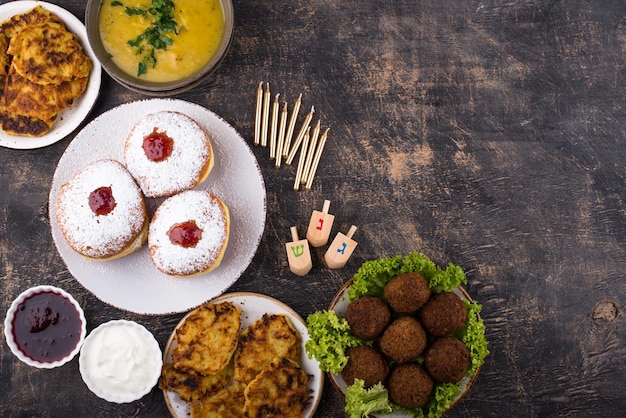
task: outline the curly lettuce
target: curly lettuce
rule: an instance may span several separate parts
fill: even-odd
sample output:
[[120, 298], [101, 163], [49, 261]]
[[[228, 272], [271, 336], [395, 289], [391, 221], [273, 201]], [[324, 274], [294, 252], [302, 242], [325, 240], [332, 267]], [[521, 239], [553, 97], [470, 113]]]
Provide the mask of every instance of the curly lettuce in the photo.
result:
[[345, 409], [350, 418], [354, 418], [369, 417], [370, 414], [387, 414], [393, 412], [392, 407], [389, 401], [387, 389], [380, 383], [374, 385], [367, 389], [364, 386], [364, 381], [361, 379], [355, 379], [354, 384], [347, 388], [346, 399], [347, 401]]
[[348, 358], [344, 352], [349, 348], [366, 343], [354, 336], [350, 332], [350, 328], [345, 318], [338, 318], [334, 311], [324, 311], [315, 312], [307, 317], [307, 330], [310, 338], [305, 343], [305, 350], [309, 359], [315, 358], [319, 363], [321, 370], [326, 372], [339, 373], [346, 365]]
[[416, 272], [429, 279], [429, 287], [434, 291], [449, 291], [467, 282], [465, 274], [460, 267], [450, 263], [444, 271], [422, 253], [412, 252], [405, 256], [400, 255], [389, 258], [368, 261], [363, 264], [354, 275], [353, 282], [348, 291], [348, 300], [352, 301], [366, 295], [379, 297], [383, 297], [384, 287], [393, 277], [405, 272]]

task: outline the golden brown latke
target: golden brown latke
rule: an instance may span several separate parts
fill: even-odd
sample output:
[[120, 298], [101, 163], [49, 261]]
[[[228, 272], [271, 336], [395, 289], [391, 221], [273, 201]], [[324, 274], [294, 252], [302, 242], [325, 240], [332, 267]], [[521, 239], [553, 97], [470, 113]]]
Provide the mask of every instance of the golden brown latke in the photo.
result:
[[12, 64], [20, 75], [32, 82], [45, 85], [59, 85], [65, 82], [87, 77], [92, 65], [91, 60], [85, 55], [76, 35], [66, 30], [63, 24], [48, 22], [41, 25], [31, 26], [20, 31], [15, 37], [10, 40], [7, 52], [13, 57]]
[[232, 366], [228, 366], [217, 373], [208, 375], [203, 375], [181, 371], [175, 368], [174, 364], [169, 363], [163, 365], [161, 376], [159, 380], [159, 388], [163, 390], [171, 390], [177, 392], [182, 400], [189, 401], [193, 401], [201, 399], [208, 395], [211, 395], [227, 386], [231, 380], [233, 372]]
[[35, 137], [42, 136], [50, 130], [61, 110], [74, 105], [76, 99], [85, 92], [92, 63], [83, 50], [76, 35], [68, 31], [59, 17], [39, 5], [23, 14], [16, 15], [0, 24], [0, 79], [2, 94], [0, 98], [0, 127], [6, 134]]
[[246, 385], [236, 382], [231, 385], [222, 389], [213, 395], [204, 398], [190, 404], [191, 408], [191, 418], [226, 418], [239, 417], [243, 416], [243, 412], [245, 401], [244, 392]]
[[239, 338], [239, 345], [234, 357], [235, 371], [234, 379], [239, 382], [248, 383], [261, 372], [267, 369], [274, 358], [286, 358], [299, 363], [301, 348], [300, 335], [286, 315], [278, 314], [265, 314], [261, 318], [242, 331]]
[[62, 20], [52, 12], [40, 6], [35, 6], [35, 7], [24, 13], [16, 15], [0, 24], [0, 30], [6, 37], [11, 38], [17, 35], [24, 28], [43, 24], [49, 22], [55, 22], [61, 24], [63, 24]]
[[230, 302], [224, 302], [217, 304], [206, 304], [193, 311], [176, 331], [177, 346], [172, 350], [172, 357], [175, 367], [179, 370], [201, 374], [213, 374], [222, 370], [229, 362], [237, 346], [238, 336], [241, 320], [241, 310]]
[[285, 358], [272, 360], [267, 370], [260, 373], [249, 383], [244, 392], [245, 398], [244, 417], [251, 418], [259, 418], [271, 416], [276, 417], [301, 417], [311, 400], [311, 391], [307, 386], [309, 377], [300, 367], [298, 363]]
[[87, 85], [87, 78], [83, 78], [65, 82], [59, 85], [46, 85], [34, 83], [23, 77], [15, 71], [15, 67], [11, 66], [6, 81], [4, 91], [4, 103], [7, 113], [30, 117], [34, 117], [44, 120], [49, 120], [65, 108], [73, 106], [75, 99], [83, 93]]

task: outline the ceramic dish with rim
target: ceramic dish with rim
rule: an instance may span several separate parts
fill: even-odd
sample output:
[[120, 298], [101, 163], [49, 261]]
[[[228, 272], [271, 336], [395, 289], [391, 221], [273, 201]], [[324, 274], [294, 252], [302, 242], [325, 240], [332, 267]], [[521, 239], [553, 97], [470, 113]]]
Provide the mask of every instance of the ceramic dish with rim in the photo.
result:
[[[256, 159], [246, 142], [234, 128], [217, 115], [202, 106], [180, 100], [166, 99], [150, 99], [123, 104], [100, 115], [79, 132], [59, 160], [52, 182], [49, 203], [49, 213], [52, 235], [57, 248], [69, 270], [82, 285], [103, 301], [121, 309], [142, 314], [166, 314], [184, 312], [220, 295], [237, 280], [249, 265], [256, 252], [264, 230], [266, 215], [266, 198], [264, 181]], [[100, 262], [87, 260], [72, 250], [63, 237], [56, 216], [56, 203], [60, 187], [79, 169], [96, 160], [107, 158], [123, 161], [125, 139], [136, 122], [148, 114], [164, 110], [178, 111], [196, 120], [210, 136], [215, 156], [215, 164], [209, 176], [197, 189], [208, 190], [220, 197], [229, 208], [231, 223], [228, 246], [221, 264], [211, 272], [192, 278], [181, 279], [160, 273], [152, 262], [146, 245], [132, 254], [114, 261]], [[146, 199], [149, 217], [153, 214], [161, 199]]]
[[[317, 359], [321, 369], [325, 371], [333, 386], [347, 398], [346, 407], [348, 414], [353, 415], [368, 413], [380, 417], [440, 416], [454, 406], [467, 394], [479, 373], [485, 357], [489, 355], [488, 342], [485, 337], [485, 325], [480, 315], [483, 306], [472, 300], [462, 286], [468, 282], [462, 267], [449, 263], [444, 270], [419, 252], [411, 252], [407, 254], [365, 261], [333, 297], [328, 309], [314, 313], [307, 321], [312, 338], [307, 344], [307, 354]], [[393, 402], [394, 394], [390, 394], [385, 387], [387, 380], [383, 379], [382, 385], [370, 390], [358, 385], [347, 386], [340, 372], [346, 361], [345, 350], [353, 344], [361, 344], [350, 332], [350, 326], [344, 318], [350, 302], [365, 296], [385, 299], [385, 287], [397, 275], [414, 272], [427, 279], [431, 293], [452, 292], [460, 298], [467, 311], [466, 323], [450, 335], [464, 343], [469, 352], [469, 366], [462, 379], [456, 383], [439, 383], [433, 380], [433, 389], [425, 403], [418, 407], [407, 409]], [[408, 363], [424, 364], [424, 353], [410, 359]], [[384, 357], [389, 367], [389, 377], [393, 376], [395, 363]], [[426, 349], [437, 339], [426, 333], [427, 340]], [[399, 292], [402, 287], [394, 286], [394, 294], [398, 298], [405, 295]], [[415, 392], [401, 393], [401, 397], [422, 395]], [[419, 320], [419, 311], [408, 314]], [[401, 314], [395, 313], [390, 306], [391, 318]], [[379, 340], [371, 341], [374, 347], [378, 347]], [[409, 383], [405, 383], [406, 388], [417, 388]]]
[[88, 41], [85, 26], [72, 14], [59, 6], [41, 1], [14, 1], [0, 5], [0, 22], [4, 21], [17, 14], [24, 13], [38, 5], [56, 14], [65, 24], [68, 30], [77, 35], [84, 50], [93, 63], [87, 86], [84, 92], [75, 102], [73, 107], [63, 109], [59, 114], [56, 121], [49, 132], [39, 137], [32, 137], [9, 135], [0, 130], [0, 146], [15, 149], [32, 149], [44, 147], [58, 142], [74, 131], [87, 117], [91, 111], [99, 94], [101, 82], [101, 66]]
[[80, 350], [86, 336], [86, 321], [83, 310], [75, 299], [71, 295], [60, 288], [48, 285], [40, 285], [28, 289], [20, 294], [12, 303], [8, 310], [4, 323], [4, 331], [8, 346], [16, 357], [23, 362], [33, 367], [47, 369], [61, 366], [73, 359]]
[[85, 20], [86, 29], [89, 42], [105, 71], [119, 84], [131, 90], [144, 94], [157, 97], [165, 97], [181, 93], [189, 90], [208, 80], [219, 66], [227, 53], [232, 40], [234, 29], [234, 10], [231, 0], [219, 0], [223, 15], [223, 30], [215, 51], [206, 63], [196, 72], [185, 77], [171, 81], [160, 82], [156, 81], [148, 81], [126, 71], [114, 62], [111, 55], [106, 49], [101, 36], [99, 21], [101, 7], [104, 0], [89, 0], [86, 5]]
[[162, 369], [162, 353], [158, 343], [152, 334], [143, 326], [133, 321], [123, 320], [112, 320], [97, 327], [86, 337], [79, 358], [79, 369], [82, 379], [90, 390], [97, 396], [110, 402], [119, 403], [126, 403], [141, 399], [157, 384]]
[[[335, 296], [331, 302], [329, 309], [335, 311], [338, 317], [343, 318], [349, 303], [348, 294], [348, 288], [352, 285], [353, 279], [345, 283]], [[453, 402], [448, 409], [454, 407], [469, 391], [478, 376], [478, 370], [474, 376], [467, 375], [458, 383], [461, 393]], [[344, 395], [346, 394], [347, 384], [340, 374], [326, 373], [333, 386]], [[462, 299], [472, 302], [473, 300], [463, 287], [458, 287], [451, 290]], [[408, 413], [395, 412], [377, 416], [387, 418], [408, 418], [412, 416]]]
[[[211, 303], [231, 302], [242, 310], [241, 321], [241, 331], [267, 313], [287, 315], [301, 336], [301, 362], [302, 368], [310, 377], [308, 385], [312, 392], [311, 402], [302, 418], [312, 418], [320, 401], [323, 389], [324, 377], [316, 361], [308, 358], [306, 354], [304, 345], [308, 338], [308, 333], [306, 323], [295, 311], [285, 304], [275, 299], [265, 295], [247, 292], [234, 292], [236, 293], [225, 294], [215, 299]], [[164, 390], [165, 401], [170, 412], [174, 418], [187, 418], [190, 414], [190, 404], [182, 400], [175, 392]], [[164, 363], [172, 363], [171, 353], [176, 344], [176, 331], [183, 323], [190, 313], [183, 317], [171, 334], [164, 350]]]

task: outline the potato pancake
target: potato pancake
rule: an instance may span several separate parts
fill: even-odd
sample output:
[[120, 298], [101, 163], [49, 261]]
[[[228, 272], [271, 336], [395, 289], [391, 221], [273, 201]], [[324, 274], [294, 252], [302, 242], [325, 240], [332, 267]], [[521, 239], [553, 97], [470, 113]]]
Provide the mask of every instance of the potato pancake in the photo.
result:
[[300, 335], [286, 315], [280, 314], [265, 314], [261, 318], [242, 331], [239, 337], [239, 345], [234, 357], [235, 369], [234, 380], [244, 383], [249, 383], [261, 372], [267, 369], [274, 358], [287, 358], [299, 364], [301, 348]]
[[15, 37], [24, 28], [43, 24], [49, 22], [55, 22], [61, 24], [63, 24], [62, 20], [57, 16], [55, 14], [40, 6], [35, 6], [34, 8], [24, 13], [16, 15], [0, 24], [0, 30], [6, 37], [11, 38]]
[[0, 104], [0, 126], [3, 131], [8, 134], [15, 135], [33, 137], [38, 137], [45, 134], [51, 129], [52, 125], [56, 119], [56, 115], [49, 120], [42, 120], [38, 118], [19, 115], [14, 113], [7, 112], [4, 106]]
[[258, 374], [247, 386], [244, 393], [245, 398], [244, 417], [251, 418], [278, 417], [301, 417], [311, 400], [311, 390], [306, 386], [309, 379], [308, 375], [302, 370], [298, 364], [286, 358], [271, 361], [268, 369]]
[[0, 32], [0, 90], [3, 89], [4, 83], [9, 70], [10, 62], [10, 58], [7, 52], [8, 46], [8, 38], [4, 34]]
[[65, 82], [59, 85], [45, 85], [34, 83], [23, 77], [15, 71], [14, 66], [11, 66], [6, 81], [4, 91], [4, 104], [7, 112], [29, 117], [34, 117], [44, 120], [49, 120], [63, 109], [68, 107], [72, 107], [76, 98], [80, 96], [86, 88], [88, 79], [84, 78]]
[[192, 401], [201, 399], [208, 395], [212, 395], [229, 384], [231, 380], [233, 371], [232, 366], [227, 366], [216, 374], [206, 375], [185, 372], [178, 370], [171, 364], [164, 364], [159, 382], [159, 388], [163, 390], [171, 390], [177, 392], [182, 400], [188, 401]]
[[228, 364], [237, 346], [238, 336], [241, 320], [241, 310], [230, 302], [223, 302], [218, 304], [205, 304], [193, 311], [176, 331], [176, 339], [178, 344], [172, 351], [173, 364], [176, 369], [205, 375], [218, 373]]
[[76, 35], [68, 31], [59, 17], [39, 5], [0, 24], [0, 81], [1, 85], [0, 108], [0, 127], [6, 134], [35, 137], [39, 137], [49, 132], [56, 120], [59, 112], [74, 105], [76, 99], [82, 95], [86, 89], [92, 65], [90, 58], [85, 54]]
[[230, 386], [221, 390], [215, 394], [204, 398], [196, 402], [191, 402], [191, 418], [226, 418], [239, 417], [243, 416], [243, 412], [245, 401], [244, 392], [246, 385], [236, 382]]
[[52, 22], [48, 22], [41, 25], [32, 26], [19, 32], [9, 43], [8, 54], [13, 56], [12, 64], [21, 76], [35, 83], [47, 85], [59, 85], [65, 82], [87, 77], [92, 65], [91, 60], [85, 55], [76, 35], [66, 30], [64, 25]]

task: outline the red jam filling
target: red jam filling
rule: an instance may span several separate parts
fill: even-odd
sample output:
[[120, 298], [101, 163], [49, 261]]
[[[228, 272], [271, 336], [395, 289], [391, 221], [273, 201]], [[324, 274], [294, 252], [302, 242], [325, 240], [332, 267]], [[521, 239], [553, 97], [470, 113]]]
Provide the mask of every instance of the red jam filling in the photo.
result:
[[183, 223], [173, 225], [168, 232], [169, 237], [171, 242], [176, 245], [179, 245], [185, 248], [195, 247], [202, 237], [202, 229], [200, 229], [194, 221], [188, 221]]
[[52, 292], [41, 292], [30, 296], [19, 305], [12, 322], [14, 338], [21, 351], [27, 356], [34, 360], [42, 362], [52, 362], [60, 360], [68, 355], [76, 346], [80, 339], [81, 321], [78, 312], [72, 303], [62, 295]]
[[113, 195], [111, 187], [101, 187], [90, 193], [89, 198], [89, 204], [92, 211], [97, 215], [106, 215], [113, 211], [116, 205], [115, 199]]
[[146, 156], [150, 161], [159, 162], [168, 158], [172, 153], [174, 141], [164, 132], [157, 132], [157, 128], [154, 128], [153, 132], [144, 138], [143, 143], [143, 148]]

